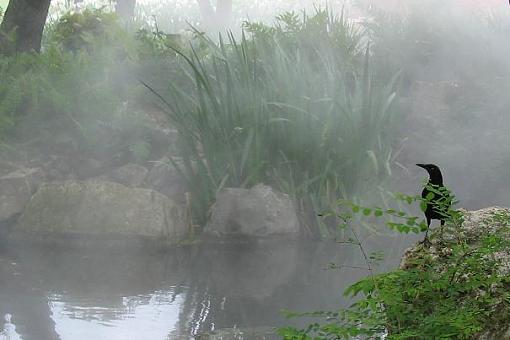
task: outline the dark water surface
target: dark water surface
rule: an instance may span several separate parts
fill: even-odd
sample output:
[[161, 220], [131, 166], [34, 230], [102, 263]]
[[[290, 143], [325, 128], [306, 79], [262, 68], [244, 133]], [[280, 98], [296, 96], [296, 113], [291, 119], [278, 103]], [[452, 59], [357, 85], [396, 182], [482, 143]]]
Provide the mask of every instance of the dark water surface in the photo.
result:
[[[218, 333], [223, 329], [262, 329], [264, 334], [268, 328], [288, 325], [293, 322], [282, 318], [281, 309], [308, 311], [322, 309], [334, 309], [347, 304], [341, 293], [348, 285], [367, 274], [366, 270], [358, 268], [327, 269], [329, 263], [359, 267], [365, 267], [358, 247], [330, 242], [280, 241], [186, 246], [171, 250], [161, 251], [123, 247], [93, 249], [89, 248], [71, 249], [62, 247], [6, 245], [0, 246], [0, 326], [4, 323], [12, 339], [40, 340], [53, 339], [157, 340], [162, 339], [193, 339], [196, 335], [213, 330]], [[384, 247], [372, 246], [373, 250], [384, 250], [389, 258], [383, 267], [394, 267], [403, 248], [401, 240], [385, 241]], [[239, 339], [257, 338], [252, 335], [239, 335]], [[11, 314], [11, 322], [4, 322], [3, 316]], [[381, 244], [373, 240], [367, 240], [368, 244]]]

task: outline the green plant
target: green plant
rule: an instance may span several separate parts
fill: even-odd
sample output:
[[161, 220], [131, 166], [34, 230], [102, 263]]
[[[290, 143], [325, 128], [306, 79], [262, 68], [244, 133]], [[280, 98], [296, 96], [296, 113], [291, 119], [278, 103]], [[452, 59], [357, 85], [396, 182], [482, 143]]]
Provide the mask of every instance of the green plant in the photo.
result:
[[[288, 313], [289, 316], [301, 316], [318, 317], [326, 320], [322, 323], [314, 323], [302, 330], [291, 327], [280, 329], [279, 333], [286, 339], [345, 339], [360, 336], [370, 339], [468, 339], [510, 318], [510, 275], [504, 269], [499, 253], [507, 250], [510, 245], [510, 216], [506, 214], [495, 214], [487, 223], [499, 226], [497, 232], [484, 235], [474, 244], [461, 230], [463, 219], [460, 211], [448, 210], [450, 218], [445, 229], [435, 235], [440, 238], [437, 245], [444, 250], [441, 256], [433, 256], [424, 248], [407, 259], [406, 268], [371, 276], [357, 282], [349, 287], [344, 294], [351, 297], [360, 297], [349, 309], [331, 312]], [[426, 225], [416, 217], [411, 217], [407, 213], [390, 209], [366, 208], [349, 204], [352, 211], [367, 216], [373, 215], [377, 217], [388, 215], [401, 219], [401, 222], [389, 222], [388, 225], [401, 232], [421, 232]], [[400, 194], [396, 198], [411, 203], [415, 202], [428, 203], [420, 197], [413, 197]], [[366, 258], [368, 267], [370, 270], [370, 260]]]
[[50, 41], [60, 45], [66, 50], [71, 51], [77, 51], [83, 49], [89, 50], [108, 44], [118, 44], [118, 40], [124, 33], [120, 26], [115, 14], [107, 12], [102, 9], [94, 9], [88, 8], [80, 12], [68, 12], [62, 15], [56, 23], [51, 27], [50, 34]]
[[66, 154], [115, 158], [121, 157], [140, 162], [149, 158], [152, 150], [148, 140], [150, 133], [146, 117], [128, 101], [135, 96], [140, 88], [134, 80], [129, 84], [130, 78], [125, 74], [130, 67], [129, 61], [116, 59], [107, 53], [90, 53], [86, 51], [67, 52], [55, 45], [49, 45], [39, 54], [23, 54], [13, 57], [0, 59], [0, 70], [4, 81], [0, 82], [0, 140], [9, 139], [12, 143], [38, 141], [39, 148], [45, 146], [50, 150], [60, 150]]
[[183, 40], [180, 34], [168, 34], [157, 29], [154, 32], [144, 28], [140, 28], [136, 33], [136, 39], [139, 45], [139, 50], [142, 57], [148, 57], [152, 58], [157, 57], [176, 56], [175, 49], [183, 49]]
[[[49, 150], [65, 149], [68, 154], [120, 158], [127, 158], [132, 161], [142, 162], [152, 156], [152, 133], [147, 118], [139, 104], [144, 100], [138, 100], [143, 92], [135, 77], [139, 69], [155, 69], [162, 64], [154, 64], [152, 58], [149, 63], [146, 56], [156, 54], [157, 47], [142, 44], [133, 32], [123, 29], [119, 24], [115, 15], [104, 10], [88, 8], [80, 12], [69, 12], [62, 15], [59, 19], [48, 24], [45, 31], [45, 44], [40, 54], [22, 54], [12, 57], [0, 57], [0, 72], [3, 76], [0, 85], [0, 140], [9, 139], [12, 143], [38, 141], [39, 146], [47, 145]], [[163, 56], [159, 54], [154, 59], [162, 60]]]
[[[202, 222], [218, 190], [225, 186], [249, 187], [260, 182], [265, 182], [290, 195], [295, 199], [302, 211], [315, 211], [331, 207], [337, 196], [351, 197], [378, 183], [388, 174], [393, 160], [394, 130], [397, 126], [397, 110], [394, 102], [398, 74], [383, 80], [370, 67], [370, 49], [361, 45], [362, 34], [342, 17], [336, 17], [325, 11], [318, 11], [316, 15], [299, 17], [291, 12], [278, 17], [279, 24], [272, 28], [246, 23], [245, 27], [253, 35], [249, 39], [244, 33], [238, 41], [231, 33], [226, 40], [221, 37], [218, 44], [202, 35], [200, 49], [194, 48], [188, 53], [180, 51], [183, 73], [194, 87], [193, 91], [183, 91], [182, 87], [170, 83], [170, 91], [166, 94], [153, 90], [167, 105], [169, 115], [180, 131], [183, 164], [180, 168], [187, 178], [193, 191], [196, 213], [200, 214]], [[330, 229], [323, 225], [319, 232], [325, 237], [330, 236]], [[323, 39], [314, 39], [319, 33]]]

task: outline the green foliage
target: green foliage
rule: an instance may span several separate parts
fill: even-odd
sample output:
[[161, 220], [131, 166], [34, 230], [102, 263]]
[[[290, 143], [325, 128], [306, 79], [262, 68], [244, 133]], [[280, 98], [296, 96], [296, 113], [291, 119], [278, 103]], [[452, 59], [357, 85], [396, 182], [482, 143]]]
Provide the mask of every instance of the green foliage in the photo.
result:
[[99, 9], [88, 8], [80, 12], [70, 12], [62, 15], [57, 21], [49, 23], [46, 28], [42, 52], [38, 54], [21, 54], [11, 57], [0, 57], [0, 73], [2, 77], [0, 84], [0, 142], [32, 144], [36, 140], [39, 147], [82, 156], [120, 158], [141, 163], [153, 157], [155, 141], [151, 124], [141, 105], [147, 105], [148, 101], [137, 78], [138, 73], [157, 74], [161, 82], [167, 76], [161, 74], [161, 67], [167, 68], [171, 61], [168, 56], [175, 56], [174, 48], [182, 45], [181, 36], [168, 34], [158, 31], [154, 33], [147, 31], [129, 31], [120, 26], [115, 14]]
[[151, 153], [151, 146], [147, 141], [148, 135], [146, 118], [131, 105], [129, 100], [141, 93], [139, 84], [127, 75], [132, 67], [129, 60], [114, 58], [108, 51], [98, 50], [94, 53], [85, 50], [68, 52], [55, 45], [48, 45], [41, 54], [22, 54], [12, 57], [0, 57], [0, 72], [3, 78], [0, 84], [0, 140], [8, 139], [12, 142], [24, 142], [37, 140], [40, 147], [45, 146], [51, 150], [64, 149], [66, 154], [96, 155], [100, 153], [106, 157], [121, 157], [139, 161], [147, 159]]
[[[201, 49], [194, 48], [189, 52], [179, 52], [182, 61], [190, 67], [183, 72], [195, 89], [185, 92], [180, 85], [170, 84], [170, 91], [166, 94], [156, 91], [167, 104], [170, 116], [181, 133], [181, 154], [185, 162], [181, 170], [188, 178], [198, 210], [203, 216], [218, 190], [224, 186], [249, 187], [262, 181], [292, 196], [304, 211], [320, 210], [331, 207], [338, 196], [350, 197], [361, 192], [370, 192], [369, 188], [388, 174], [393, 157], [392, 149], [395, 139], [392, 131], [396, 127], [395, 88], [399, 74], [383, 80], [371, 69], [369, 47], [362, 47], [360, 33], [341, 17], [337, 18], [324, 11], [319, 11], [315, 16], [299, 18], [291, 13], [280, 16], [278, 25], [272, 28], [246, 23], [246, 29], [253, 33], [251, 39], [244, 35], [238, 41], [232, 34], [217, 44], [205, 37], [201, 37]], [[323, 236], [328, 236], [330, 231], [325, 227], [320, 229]]]
[[158, 30], [152, 31], [141, 27], [136, 33], [136, 39], [138, 43], [138, 47], [141, 57], [148, 57], [152, 58], [157, 57], [176, 56], [175, 49], [183, 49], [183, 40], [179, 34], [168, 34]]
[[[376, 218], [387, 217], [386, 225], [391, 229], [401, 233], [418, 233], [426, 231], [427, 227], [426, 221], [416, 216], [412, 216], [409, 212], [403, 209], [399, 209], [376, 207], [371, 208], [367, 207], [363, 207], [347, 200], [338, 200], [338, 204], [346, 207], [356, 214], [361, 214], [366, 217], [372, 216]], [[419, 204], [420, 210], [425, 211], [428, 204], [433, 204], [435, 210], [446, 219], [452, 221], [456, 224], [462, 223], [462, 216], [456, 211], [451, 209], [451, 206], [458, 203], [447, 187], [439, 187], [428, 182], [425, 187], [431, 192], [424, 198], [417, 196], [411, 196], [400, 193], [394, 194], [394, 199], [410, 206], [416, 203]]]
[[[408, 258], [405, 269], [370, 276], [351, 285], [344, 293], [347, 297], [358, 298], [349, 308], [335, 312], [287, 313], [288, 317], [303, 316], [324, 318], [324, 323], [314, 323], [303, 329], [289, 327], [278, 330], [285, 339], [346, 339], [359, 336], [370, 339], [470, 339], [480, 332], [490, 330], [492, 325], [507, 324], [510, 317], [510, 275], [504, 269], [503, 260], [498, 254], [507, 250], [510, 245], [510, 216], [505, 214], [496, 214], [486, 223], [499, 226], [498, 232], [485, 234], [474, 244], [461, 232], [462, 214], [458, 211], [450, 209], [450, 202], [440, 203], [445, 210], [448, 220], [445, 230], [440, 231], [437, 245], [443, 249], [441, 256], [432, 256], [426, 248]], [[385, 215], [402, 219], [402, 223], [387, 222], [389, 226], [400, 232], [416, 232], [423, 231], [423, 221], [419, 222], [417, 217], [410, 217], [407, 213], [393, 209], [365, 208], [350, 203], [351, 212], [368, 216], [372, 214], [378, 217]], [[431, 199], [398, 194], [395, 198], [410, 203], [427, 201]], [[370, 259], [365, 259], [370, 270]], [[448, 195], [453, 200], [453, 196], [448, 191]]]
[[[343, 12], [338, 16], [331, 11], [320, 9], [316, 9], [316, 13], [312, 16], [302, 14], [301, 16], [294, 12], [286, 12], [276, 17], [276, 22], [272, 27], [261, 23], [245, 21], [242, 26], [247, 32], [252, 34], [255, 39], [270, 42], [274, 39], [289, 49], [295, 49], [300, 48], [302, 52], [309, 52], [310, 62], [314, 57], [319, 58], [316, 62], [321, 62], [320, 56], [329, 49], [339, 54], [335, 58], [346, 58], [343, 62], [345, 67], [354, 66], [349, 63], [357, 64], [358, 67], [363, 59], [359, 58], [362, 54], [361, 42], [365, 36], [365, 31], [359, 26], [353, 24], [346, 19]], [[319, 35], [322, 39], [316, 39]], [[271, 48], [271, 44], [266, 47]]]
[[123, 35], [122, 31], [115, 14], [107, 12], [101, 9], [86, 9], [81, 12], [70, 12], [63, 15], [51, 29], [50, 40], [51, 41], [60, 45], [66, 50], [71, 51], [77, 51], [83, 49], [90, 50], [106, 44], [117, 44], [117, 40]]

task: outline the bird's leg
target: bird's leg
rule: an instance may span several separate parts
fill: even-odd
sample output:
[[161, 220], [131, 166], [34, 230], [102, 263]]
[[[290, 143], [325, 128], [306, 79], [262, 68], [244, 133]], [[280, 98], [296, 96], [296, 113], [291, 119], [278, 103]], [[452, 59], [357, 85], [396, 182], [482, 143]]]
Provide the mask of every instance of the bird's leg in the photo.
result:
[[422, 242], [425, 245], [430, 245], [431, 243], [428, 238], [428, 228], [425, 234], [425, 236]]
[[440, 243], [443, 244], [444, 242], [444, 228], [445, 222], [442, 218], [440, 221], [441, 222], [439, 238]]
[[425, 245], [430, 245], [430, 242], [428, 238], [428, 232], [430, 228], [431, 218], [427, 216], [427, 228], [425, 234], [425, 236], [422, 242]]

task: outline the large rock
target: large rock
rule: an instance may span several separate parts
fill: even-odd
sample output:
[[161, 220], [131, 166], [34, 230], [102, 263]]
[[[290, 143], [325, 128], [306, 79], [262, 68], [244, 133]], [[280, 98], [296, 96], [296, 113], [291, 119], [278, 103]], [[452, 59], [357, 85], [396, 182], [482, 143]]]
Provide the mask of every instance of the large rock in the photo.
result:
[[0, 222], [5, 221], [22, 212], [25, 206], [41, 181], [44, 176], [41, 170], [35, 168], [33, 169], [23, 169], [17, 170], [0, 177]]
[[145, 132], [146, 138], [151, 145], [151, 150], [152, 156], [161, 157], [170, 151], [172, 154], [176, 153], [177, 149], [178, 132], [171, 124], [168, 118], [168, 115], [159, 110], [148, 110], [143, 113], [144, 117], [146, 131]]
[[125, 185], [131, 187], [136, 187], [140, 186], [143, 182], [145, 178], [149, 171], [143, 166], [138, 164], [130, 163], [127, 164], [122, 166], [114, 169], [107, 175], [100, 177], [107, 180]]
[[49, 155], [49, 160], [41, 163], [44, 171], [46, 175], [46, 180], [50, 181], [57, 180], [62, 180], [75, 179], [75, 175], [72, 168], [69, 163], [64, 157], [57, 155]]
[[271, 187], [260, 184], [250, 189], [227, 188], [219, 192], [216, 198], [216, 202], [212, 208], [212, 213], [210, 221], [207, 225], [204, 230], [207, 233], [219, 236], [233, 236], [264, 237], [276, 235], [282, 235], [297, 234], [299, 231], [299, 223], [297, 213], [292, 201], [288, 195], [274, 191]]
[[144, 180], [143, 186], [147, 188], [155, 190], [179, 202], [184, 202], [185, 198], [184, 194], [189, 190], [186, 181], [172, 163], [167, 157], [164, 157], [157, 161], [156, 161]]
[[[406, 250], [400, 264], [400, 269], [407, 269], [414, 266], [413, 260], [425, 255], [430, 256], [434, 259], [439, 259], [451, 255], [447, 244], [461, 240], [473, 247], [478, 246], [482, 238], [492, 234], [496, 234], [504, 237], [510, 239], [510, 232], [505, 219], [500, 218], [500, 216], [510, 216], [510, 208], [490, 207], [474, 211], [468, 211], [463, 209], [459, 209], [463, 217], [463, 222], [459, 229], [450, 229], [446, 228], [442, 234], [439, 228], [434, 230], [430, 234], [430, 245], [421, 243]], [[502, 274], [506, 275], [510, 275], [510, 248], [506, 254], [499, 254], [502, 261], [500, 269]]]
[[187, 235], [186, 212], [167, 197], [152, 190], [130, 188], [117, 183], [96, 180], [82, 181], [74, 181], [70, 180], [43, 184], [31, 199], [18, 221], [14, 229], [14, 233], [25, 233], [45, 235], [80, 234], [86, 235], [135, 236], [149, 237], [168, 242], [177, 242], [183, 240]]
[[[460, 263], [452, 263], [449, 257], [452, 253], [452, 247], [460, 242], [474, 249], [480, 246], [482, 240], [491, 235], [498, 235], [510, 241], [510, 208], [491, 207], [475, 211], [468, 211], [461, 209], [463, 217], [463, 224], [457, 228], [449, 228], [447, 223], [442, 234], [438, 228], [430, 233], [430, 244], [421, 243], [407, 250], [401, 261], [400, 268], [406, 270], [412, 269], [425, 259], [431, 261], [431, 267], [426, 270], [442, 272], [449, 267]], [[472, 339], [485, 340], [510, 340], [510, 322], [508, 318], [510, 310], [504, 296], [497, 296], [492, 299], [490, 307], [493, 312], [487, 318], [487, 323], [482, 331]], [[498, 275], [509, 277], [510, 273], [510, 248], [494, 254], [499, 263], [494, 269]], [[467, 294], [462, 299], [477, 299], [477, 296], [488, 294], [483, 288], [475, 296]], [[485, 289], [495, 290], [494, 286]]]

